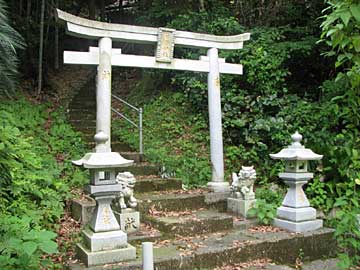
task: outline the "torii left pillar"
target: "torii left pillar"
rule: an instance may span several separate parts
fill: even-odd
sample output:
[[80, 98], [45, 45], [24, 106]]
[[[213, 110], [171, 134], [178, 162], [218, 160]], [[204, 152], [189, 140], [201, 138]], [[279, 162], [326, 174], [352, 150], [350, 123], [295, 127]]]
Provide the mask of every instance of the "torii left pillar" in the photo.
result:
[[208, 86], [208, 107], [209, 115], [210, 137], [211, 164], [212, 172], [212, 178], [210, 182], [208, 182], [208, 186], [212, 191], [217, 192], [229, 192], [229, 184], [224, 178], [224, 168], [223, 147], [222, 124], [221, 98], [220, 87], [220, 79], [219, 64], [218, 49], [216, 48], [209, 49], [207, 54], [209, 61]]

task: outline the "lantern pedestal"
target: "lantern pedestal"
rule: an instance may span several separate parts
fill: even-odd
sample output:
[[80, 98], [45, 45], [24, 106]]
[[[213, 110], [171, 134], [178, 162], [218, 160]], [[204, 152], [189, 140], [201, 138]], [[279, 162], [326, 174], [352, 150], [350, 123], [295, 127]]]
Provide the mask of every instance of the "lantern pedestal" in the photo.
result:
[[[312, 208], [302, 188], [303, 185], [307, 183], [307, 181], [303, 181], [285, 181], [289, 188], [281, 207], [277, 208], [277, 218], [274, 219], [274, 225], [290, 231], [297, 232], [302, 232], [315, 230], [320, 228], [324, 225], [322, 220], [316, 220], [316, 209]], [[298, 178], [305, 179], [307, 176], [309, 180], [313, 177], [311, 173], [304, 173], [304, 177], [299, 177], [299, 174], [296, 174]], [[290, 173], [286, 173], [286, 179], [292, 178], [293, 179], [297, 177]], [[280, 178], [284, 178], [284, 174], [280, 174]]]
[[136, 257], [136, 248], [127, 243], [126, 247], [118, 249], [113, 249], [102, 251], [95, 252], [91, 251], [85, 247], [81, 244], [78, 244], [76, 251], [77, 255], [83, 263], [84, 262], [87, 266], [101, 265], [105, 264], [116, 263], [129, 260], [134, 260]]
[[282, 228], [286, 230], [299, 233], [302, 232], [313, 231], [323, 227], [323, 220], [313, 220], [309, 221], [297, 222], [281, 219], [275, 218], [274, 221], [274, 226]]

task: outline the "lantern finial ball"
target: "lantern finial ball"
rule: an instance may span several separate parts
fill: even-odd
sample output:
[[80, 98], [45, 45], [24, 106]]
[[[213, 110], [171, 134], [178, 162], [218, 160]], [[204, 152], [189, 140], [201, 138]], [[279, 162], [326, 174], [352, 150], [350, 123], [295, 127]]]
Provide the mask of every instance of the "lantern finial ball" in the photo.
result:
[[302, 140], [303, 136], [297, 131], [290, 137], [292, 138], [294, 142], [300, 142]]

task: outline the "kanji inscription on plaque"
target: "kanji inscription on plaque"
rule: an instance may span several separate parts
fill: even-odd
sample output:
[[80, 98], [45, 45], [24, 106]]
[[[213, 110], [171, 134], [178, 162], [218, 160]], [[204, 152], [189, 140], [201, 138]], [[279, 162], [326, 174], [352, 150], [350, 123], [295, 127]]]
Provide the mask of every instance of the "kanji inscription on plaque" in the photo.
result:
[[171, 63], [172, 59], [173, 59], [174, 47], [174, 34], [175, 30], [166, 28], [159, 28], [158, 35], [158, 41], [156, 55], [156, 61], [158, 62]]

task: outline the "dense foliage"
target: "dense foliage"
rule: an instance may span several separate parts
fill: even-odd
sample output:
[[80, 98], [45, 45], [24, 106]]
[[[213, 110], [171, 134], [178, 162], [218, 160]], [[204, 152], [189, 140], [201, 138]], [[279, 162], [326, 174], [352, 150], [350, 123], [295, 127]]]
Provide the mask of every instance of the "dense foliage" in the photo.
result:
[[77, 158], [84, 149], [79, 137], [66, 122], [61, 112], [50, 112], [48, 105], [35, 105], [22, 99], [0, 103], [0, 110], [2, 117], [0, 121], [0, 237], [0, 269], [36, 269], [48, 262], [40, 259], [43, 252], [50, 253], [56, 252], [57, 246], [53, 240], [57, 235], [51, 231], [55, 229], [54, 224], [62, 216], [65, 200], [71, 196], [70, 188], [86, 179], [81, 171], [75, 169], [70, 163], [71, 158]]
[[13, 77], [17, 75], [17, 65], [18, 59], [17, 55], [16, 50], [24, 47], [24, 42], [22, 38], [19, 34], [9, 23], [7, 11], [7, 7], [4, 0], [0, 0], [0, 82], [1, 80], [0, 89], [0, 95], [4, 94], [9, 95], [14, 93], [16, 79]]
[[341, 85], [341, 88], [331, 89], [331, 104], [332, 110], [336, 113], [339, 127], [335, 138], [339, 140], [341, 144], [338, 144], [331, 149], [333, 155], [337, 157], [332, 159], [332, 168], [336, 168], [336, 174], [333, 175], [333, 181], [327, 184], [326, 192], [331, 195], [336, 193], [334, 206], [340, 208], [337, 214], [335, 224], [336, 232], [335, 234], [338, 240], [341, 251], [340, 255], [342, 268], [347, 269], [352, 265], [360, 263], [360, 243], [359, 216], [360, 197], [358, 193], [360, 182], [360, 140], [359, 136], [360, 114], [358, 109], [360, 105], [360, 38], [359, 34], [360, 26], [360, 5], [359, 1], [348, 0], [346, 1], [328, 1], [329, 6], [324, 12], [324, 20], [321, 25], [322, 29], [322, 37], [331, 48], [331, 50], [325, 54], [328, 56], [336, 56], [336, 66], [338, 70], [334, 84]]

